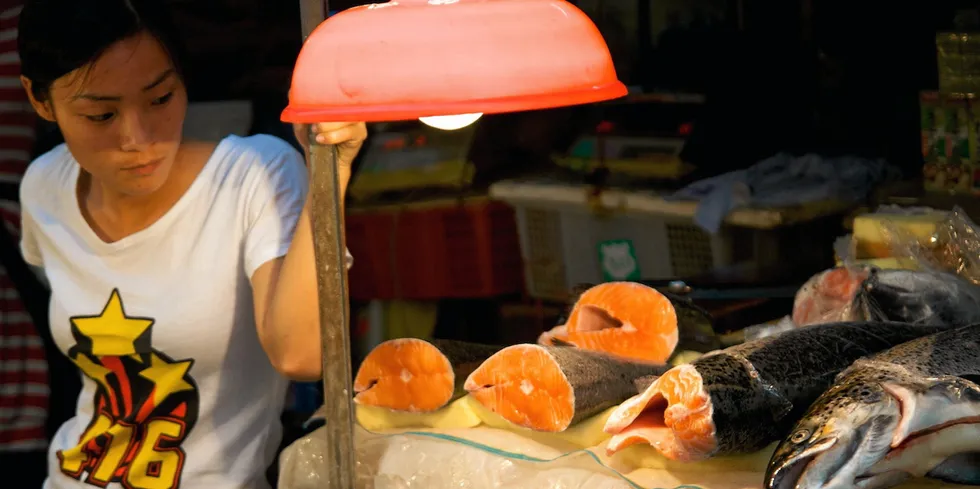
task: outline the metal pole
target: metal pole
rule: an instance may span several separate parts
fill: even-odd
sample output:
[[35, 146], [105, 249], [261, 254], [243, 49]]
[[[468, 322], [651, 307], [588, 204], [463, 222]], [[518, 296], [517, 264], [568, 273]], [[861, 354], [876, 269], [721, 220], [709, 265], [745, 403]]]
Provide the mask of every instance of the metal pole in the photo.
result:
[[[324, 480], [326, 489], [354, 489], [355, 457], [353, 438], [354, 426], [352, 399], [352, 371], [349, 332], [349, 308], [343, 222], [343, 203], [340, 196], [337, 163], [337, 147], [317, 144], [311, 131], [308, 157], [311, 173], [310, 197], [312, 201], [311, 212], [320, 317], [325, 428], [327, 440], [324, 456]], [[316, 26], [326, 19], [329, 10], [327, 0], [301, 0], [302, 29], [304, 42]]]
[[304, 42], [316, 27], [326, 19], [329, 12], [328, 0], [300, 0], [301, 20], [302, 33]]

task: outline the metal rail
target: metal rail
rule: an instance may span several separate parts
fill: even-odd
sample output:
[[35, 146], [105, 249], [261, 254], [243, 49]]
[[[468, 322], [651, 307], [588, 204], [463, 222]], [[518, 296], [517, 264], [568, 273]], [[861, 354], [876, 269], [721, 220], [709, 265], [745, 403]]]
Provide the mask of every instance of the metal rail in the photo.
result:
[[[311, 131], [308, 158], [311, 176], [310, 197], [312, 201], [311, 212], [320, 317], [325, 428], [327, 443], [323, 458], [325, 489], [354, 489], [355, 472], [354, 425], [352, 398], [352, 372], [349, 330], [350, 318], [343, 221], [343, 205], [340, 192], [337, 163], [337, 147], [317, 144]], [[327, 0], [300, 0], [302, 29], [304, 42], [316, 27], [326, 19], [329, 9]]]

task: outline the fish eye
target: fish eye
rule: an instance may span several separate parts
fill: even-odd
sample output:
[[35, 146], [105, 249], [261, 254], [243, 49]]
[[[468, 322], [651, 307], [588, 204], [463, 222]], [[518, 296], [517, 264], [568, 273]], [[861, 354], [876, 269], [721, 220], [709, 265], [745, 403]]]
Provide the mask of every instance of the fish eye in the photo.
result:
[[797, 431], [791, 436], [790, 441], [793, 443], [800, 443], [808, 439], [810, 435], [809, 431], [805, 429], [802, 429]]

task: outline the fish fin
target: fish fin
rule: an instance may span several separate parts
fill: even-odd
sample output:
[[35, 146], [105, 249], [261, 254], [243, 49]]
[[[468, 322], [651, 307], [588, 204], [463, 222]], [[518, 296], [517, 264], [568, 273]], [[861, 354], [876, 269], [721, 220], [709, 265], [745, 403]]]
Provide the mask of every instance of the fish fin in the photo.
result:
[[980, 485], [980, 453], [972, 452], [974, 453], [962, 453], [951, 456], [927, 473], [928, 478], [934, 479], [954, 484], [969, 485]]

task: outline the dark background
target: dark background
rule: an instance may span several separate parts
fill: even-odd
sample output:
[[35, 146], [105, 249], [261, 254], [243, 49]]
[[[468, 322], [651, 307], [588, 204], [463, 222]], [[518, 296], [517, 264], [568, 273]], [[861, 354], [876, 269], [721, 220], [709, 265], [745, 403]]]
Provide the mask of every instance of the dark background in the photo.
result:
[[[653, 89], [704, 93], [708, 100], [684, 157], [695, 163], [723, 170], [746, 166], [779, 150], [833, 154], [846, 152], [871, 157], [883, 157], [915, 174], [921, 167], [918, 125], [918, 91], [937, 87], [935, 32], [952, 27], [955, 10], [980, 7], [980, 2], [956, 0], [899, 2], [824, 0], [757, 0], [698, 2], [645, 0], [581, 1], [575, 2], [592, 15], [609, 42], [623, 81]], [[248, 98], [256, 102], [256, 131], [273, 127], [286, 98], [291, 66], [300, 47], [299, 1], [275, 0], [170, 0], [193, 56], [190, 64], [192, 97], [196, 100]], [[651, 29], [622, 29], [623, 24], [652, 11]], [[329, 8], [340, 11], [366, 2], [354, 0], [333, 0]], [[657, 107], [646, 109], [636, 117], [657, 118]], [[561, 118], [537, 115], [536, 124]]]

